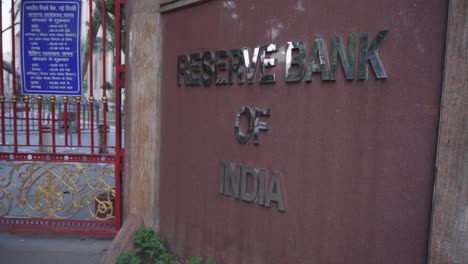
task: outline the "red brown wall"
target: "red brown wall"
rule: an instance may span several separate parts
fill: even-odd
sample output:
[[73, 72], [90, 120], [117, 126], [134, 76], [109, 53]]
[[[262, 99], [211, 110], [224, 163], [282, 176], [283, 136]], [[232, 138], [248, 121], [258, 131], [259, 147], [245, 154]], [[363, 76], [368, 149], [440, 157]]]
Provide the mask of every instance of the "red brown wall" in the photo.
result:
[[[322, 0], [314, 1], [288, 0], [278, 1], [258, 0], [212, 1], [163, 15], [162, 118], [162, 140], [160, 182], [160, 232], [175, 252], [187, 256], [203, 255], [225, 264], [236, 263], [389, 263], [426, 263], [442, 76], [447, 6], [443, 0]], [[317, 74], [312, 82], [285, 83], [284, 54], [287, 41], [306, 41], [308, 62], [313, 42], [318, 37], [324, 38], [330, 51], [330, 38], [338, 34], [346, 40], [349, 33], [370, 32], [370, 42], [383, 28], [391, 31], [378, 51], [388, 74], [388, 80], [376, 80], [370, 67], [368, 81], [346, 81], [340, 68], [337, 82], [323, 82]], [[276, 73], [277, 83], [272, 85], [253, 84], [201, 87], [177, 86], [177, 56], [199, 52], [255, 46], [276, 43], [280, 50], [272, 56], [278, 58], [278, 65], [267, 72]], [[287, 212], [279, 212], [275, 203], [270, 209], [218, 194], [220, 164], [222, 160], [281, 172]], [[261, 133], [260, 145], [236, 143], [234, 132], [235, 116], [242, 105], [272, 107], [272, 116], [266, 119], [271, 127], [267, 133]]]

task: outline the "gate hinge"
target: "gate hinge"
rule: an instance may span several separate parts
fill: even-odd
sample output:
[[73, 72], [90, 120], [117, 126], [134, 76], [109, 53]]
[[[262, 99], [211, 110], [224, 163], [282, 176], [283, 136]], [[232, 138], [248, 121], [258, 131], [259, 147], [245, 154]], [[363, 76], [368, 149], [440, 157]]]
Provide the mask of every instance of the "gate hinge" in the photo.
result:
[[125, 86], [125, 67], [126, 69], [125, 65], [119, 65], [121, 66], [117, 66], [117, 71], [119, 79], [119, 88], [124, 88]]
[[125, 171], [124, 170], [125, 162], [125, 157], [124, 153], [125, 153], [123, 149], [119, 150], [118, 149], [116, 157], [118, 160], [117, 169], [121, 172]]

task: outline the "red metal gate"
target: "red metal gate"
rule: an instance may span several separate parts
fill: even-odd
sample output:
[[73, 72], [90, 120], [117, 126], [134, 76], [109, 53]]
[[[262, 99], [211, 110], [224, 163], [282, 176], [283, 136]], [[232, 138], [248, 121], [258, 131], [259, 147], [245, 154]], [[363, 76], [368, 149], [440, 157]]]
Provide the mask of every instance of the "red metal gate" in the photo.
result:
[[[124, 94], [123, 83], [124, 66], [121, 61], [122, 50], [121, 39], [125, 20], [123, 9], [124, 0], [83, 0], [83, 21], [87, 21], [87, 33], [82, 35], [83, 71], [85, 91], [81, 97], [35, 96], [23, 96], [20, 89], [18, 32], [20, 0], [2, 1], [0, 12], [0, 27], [3, 33], [0, 42], [0, 57], [3, 62], [0, 67], [4, 74], [0, 75], [0, 232], [52, 233], [65, 234], [81, 234], [111, 236], [116, 234], [121, 224], [121, 179], [123, 168], [123, 131], [122, 127]], [[2, 25], [2, 14], [12, 15], [9, 25]]]

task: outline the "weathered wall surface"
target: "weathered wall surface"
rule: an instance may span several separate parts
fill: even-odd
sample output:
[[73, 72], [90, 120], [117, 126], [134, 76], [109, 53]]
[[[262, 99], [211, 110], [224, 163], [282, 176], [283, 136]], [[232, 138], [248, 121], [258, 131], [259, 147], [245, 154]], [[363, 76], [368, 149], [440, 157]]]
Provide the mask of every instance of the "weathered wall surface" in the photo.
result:
[[434, 200], [434, 204], [430, 252], [430, 264], [447, 263], [468, 263], [468, 79], [467, 75], [468, 69], [468, 56], [467, 52], [468, 36], [468, 2], [461, 0], [451, 0], [450, 4], [447, 31], [447, 40], [443, 91], [439, 140], [437, 160], [437, 168]]
[[[204, 255], [225, 263], [425, 263], [427, 255], [442, 76], [447, 6], [446, 1], [399, 0], [255, 1], [213, 1], [163, 15], [162, 122], [162, 139], [160, 191], [160, 215], [161, 233], [175, 251], [185, 256]], [[354, 33], [369, 32], [369, 44], [375, 39], [378, 32], [386, 29], [390, 30], [378, 50], [388, 78], [384, 80], [377, 80], [369, 63], [369, 80], [357, 80], [357, 69], [353, 80], [346, 81], [340, 65], [336, 81], [322, 81], [320, 73], [310, 82], [285, 83], [286, 45], [288, 41], [304, 41], [306, 46], [306, 65], [310, 61], [314, 39], [323, 38], [330, 58], [332, 37], [342, 36], [347, 53], [348, 34]], [[177, 59], [179, 55], [246, 47], [250, 48], [250, 57], [255, 46], [276, 43], [277, 51], [266, 56], [278, 59], [275, 67], [266, 69], [265, 74], [276, 74], [276, 84], [260, 84], [258, 68], [254, 85], [239, 84], [236, 77], [233, 85], [177, 86]], [[274, 201], [270, 208], [218, 194], [221, 160], [266, 170], [266, 193], [274, 171], [279, 171], [287, 211], [282, 213]], [[239, 144], [235, 139], [234, 122], [240, 107], [245, 105], [252, 107], [267, 106], [271, 108], [271, 116], [260, 119], [270, 125], [269, 131], [260, 133], [260, 144]], [[227, 76], [227, 71], [220, 71], [220, 76]], [[360, 52], [356, 53], [356, 67]]]

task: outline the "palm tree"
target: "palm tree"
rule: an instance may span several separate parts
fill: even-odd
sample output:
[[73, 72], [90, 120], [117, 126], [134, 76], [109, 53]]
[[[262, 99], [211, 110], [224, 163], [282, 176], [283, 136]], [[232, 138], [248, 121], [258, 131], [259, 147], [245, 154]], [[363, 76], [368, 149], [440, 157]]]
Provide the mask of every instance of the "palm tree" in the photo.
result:
[[[89, 64], [89, 59], [90, 47], [89, 49], [90, 37], [93, 39], [93, 43], [98, 44], [94, 41], [97, 39], [97, 34], [102, 24], [103, 5], [101, 0], [92, 0], [95, 6], [94, 11], [92, 17], [92, 26], [88, 21], [88, 27], [91, 27], [91, 33], [86, 38], [84, 48], [84, 52], [82, 64], [82, 73], [83, 79], [85, 78]], [[115, 16], [114, 12], [115, 0], [106, 0], [105, 6], [106, 14], [106, 19], [105, 17], [106, 25], [106, 31], [111, 37], [110, 43], [106, 41], [110, 50], [114, 47], [115, 39]], [[103, 45], [94, 45], [93, 50], [98, 50]], [[124, 28], [125, 23], [122, 23], [122, 28]], [[122, 51], [124, 50], [124, 46], [122, 44]], [[124, 16], [122, 16], [122, 20], [124, 21]]]
[[[20, 10], [21, 0], [14, 0], [13, 4], [11, 8], [10, 13], [14, 13], [13, 16], [13, 21], [15, 21], [14, 24], [2, 30], [2, 34], [6, 33], [10, 30], [14, 30], [14, 27], [20, 23], [21, 22], [17, 22], [17, 18]], [[6, 72], [12, 75], [14, 70], [12, 66], [11, 62], [7, 61], [8, 60], [3, 60], [3, 67]], [[16, 70], [16, 79], [17, 87], [16, 91], [18, 95], [21, 94], [21, 77], [20, 73]], [[2, 3], [3, 5], [3, 0]]]

